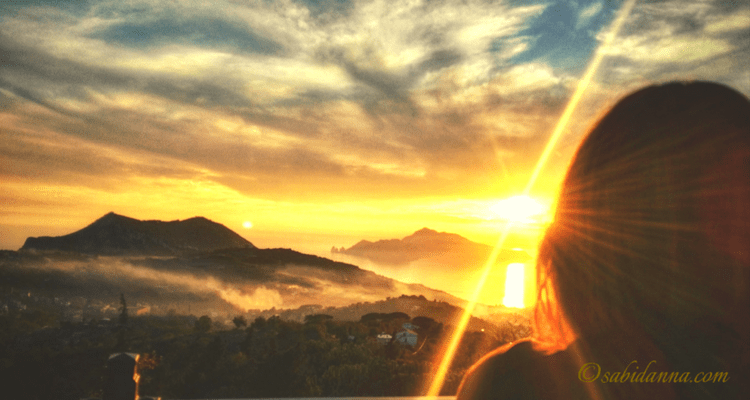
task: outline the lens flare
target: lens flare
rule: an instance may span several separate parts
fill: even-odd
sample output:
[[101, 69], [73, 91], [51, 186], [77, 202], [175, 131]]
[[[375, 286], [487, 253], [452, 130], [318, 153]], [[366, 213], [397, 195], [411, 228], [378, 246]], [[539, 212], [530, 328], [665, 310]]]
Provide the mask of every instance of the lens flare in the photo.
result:
[[[630, 0], [624, 3], [603, 42], [597, 50], [589, 65], [585, 74], [579, 82], [575, 91], [559, 120], [547, 144], [540, 157], [522, 195], [528, 195], [535, 183], [538, 176], [545, 164], [586, 89], [601, 63], [605, 53], [604, 49], [609, 47], [633, 8], [637, 0]], [[457, 326], [456, 327], [438, 368], [428, 389], [427, 396], [434, 397], [438, 396], [442, 387], [446, 376], [464, 332], [481, 293], [487, 277], [494, 266], [501, 249], [514, 223], [508, 222], [503, 230], [486, 264], [472, 297], [466, 306]]]
[[546, 212], [545, 207], [537, 201], [526, 195], [518, 195], [499, 201], [494, 205], [490, 207], [490, 211], [495, 215], [500, 218], [517, 222], [530, 222], [533, 217], [538, 217]]

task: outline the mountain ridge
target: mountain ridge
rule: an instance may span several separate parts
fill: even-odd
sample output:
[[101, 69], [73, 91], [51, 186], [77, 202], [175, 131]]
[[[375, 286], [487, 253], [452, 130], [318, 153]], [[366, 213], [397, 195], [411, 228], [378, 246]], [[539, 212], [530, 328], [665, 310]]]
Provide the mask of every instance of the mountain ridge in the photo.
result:
[[[425, 227], [401, 239], [384, 239], [376, 241], [361, 240], [351, 247], [339, 249], [333, 248], [332, 252], [367, 258], [373, 261], [397, 265], [405, 264], [422, 259], [467, 257], [473, 260], [486, 260], [492, 250], [492, 246], [474, 242], [455, 233], [439, 232]], [[520, 250], [502, 249], [499, 255], [498, 259], [515, 259], [526, 261], [531, 258], [528, 254]]]
[[154, 220], [140, 220], [110, 212], [83, 228], [67, 235], [52, 237], [28, 237], [20, 250], [63, 251], [102, 255], [177, 255], [189, 252], [210, 251], [225, 248], [256, 248], [253, 244], [225, 226], [202, 217], [194, 217], [183, 220], [166, 221]]
[[[182, 298], [181, 302], [190, 302], [195, 293], [201, 293], [213, 305], [229, 304], [242, 308], [249, 304], [283, 304], [287, 306], [310, 301], [321, 301], [329, 305], [345, 305], [361, 299], [372, 300], [402, 294], [419, 294], [462, 306], [466, 301], [443, 291], [419, 284], [404, 283], [349, 264], [284, 248], [260, 249], [225, 226], [201, 217], [170, 221], [150, 220], [144, 221], [110, 212], [80, 230], [63, 236], [29, 238], [21, 249], [0, 258], [0, 266], [8, 263], [32, 266], [57, 273], [55, 280], [77, 293], [88, 293], [89, 297], [101, 297], [103, 291], [128, 293], [132, 296], [158, 302], [160, 298]], [[38, 284], [27, 287], [30, 292], [47, 285], [18, 271], [17, 276], [9, 273], [8, 279], [22, 282], [30, 280]], [[64, 294], [53, 290], [55, 298]], [[193, 303], [193, 308], [209, 306]], [[111, 280], [111, 276], [119, 276], [117, 280]]]

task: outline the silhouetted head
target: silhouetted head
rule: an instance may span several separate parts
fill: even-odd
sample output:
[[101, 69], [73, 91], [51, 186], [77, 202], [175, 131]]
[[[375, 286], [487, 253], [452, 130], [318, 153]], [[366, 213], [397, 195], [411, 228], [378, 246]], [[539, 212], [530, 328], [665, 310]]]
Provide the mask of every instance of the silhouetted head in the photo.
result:
[[554, 220], [542, 244], [539, 263], [540, 285], [553, 294], [549, 302], [540, 297], [539, 312], [558, 310], [579, 339], [634, 336], [652, 339], [669, 357], [682, 351], [700, 351], [721, 355], [730, 350], [716, 340], [721, 335], [735, 344], [748, 338], [748, 272], [750, 268], [750, 104], [744, 96], [722, 85], [702, 82], [690, 82], [647, 87], [622, 99], [595, 125], [579, 148], [563, 184]]

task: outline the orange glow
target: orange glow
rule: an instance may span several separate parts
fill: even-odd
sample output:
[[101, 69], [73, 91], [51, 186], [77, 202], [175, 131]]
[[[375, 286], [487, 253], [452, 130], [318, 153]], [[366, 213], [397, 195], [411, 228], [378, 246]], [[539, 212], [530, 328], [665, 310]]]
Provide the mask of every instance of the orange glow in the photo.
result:
[[524, 273], [525, 265], [522, 263], [510, 263], [507, 268], [507, 274], [505, 286], [505, 295], [503, 299], [503, 305], [507, 307], [522, 308], [524, 307]]
[[530, 197], [526, 195], [518, 195], [499, 201], [489, 208], [491, 212], [498, 217], [507, 220], [517, 222], [529, 222], [533, 217], [537, 217], [546, 213], [546, 207]]
[[[576, 90], [556, 126], [522, 194], [526, 195], [530, 192], [569, 120], [600, 64], [603, 58], [606, 48], [610, 46], [614, 38], [635, 4], [636, 0], [631, 0], [624, 4], [605, 39], [595, 54], [584, 76], [579, 82]], [[466, 307], [456, 328], [446, 351], [426, 395], [434, 397], [439, 395], [449, 368], [453, 360], [456, 351], [478, 299], [481, 293], [487, 277], [492, 269], [511, 228], [513, 223], [508, 223], [503, 231], [484, 268], [483, 274], [479, 281], [472, 297]]]

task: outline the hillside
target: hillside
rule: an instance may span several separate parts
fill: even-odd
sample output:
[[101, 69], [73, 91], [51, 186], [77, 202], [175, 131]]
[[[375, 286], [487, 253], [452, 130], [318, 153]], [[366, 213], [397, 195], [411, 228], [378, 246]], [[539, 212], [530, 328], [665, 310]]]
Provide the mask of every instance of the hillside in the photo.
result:
[[464, 301], [447, 293], [417, 284], [406, 284], [351, 265], [297, 252], [287, 249], [231, 249], [191, 256], [173, 257], [142, 257], [94, 256], [75, 253], [46, 253], [42, 255], [26, 252], [7, 251], [0, 254], [0, 293], [32, 293], [36, 298], [63, 299], [82, 298], [112, 304], [122, 292], [136, 303], [150, 306], [152, 313], [163, 314], [172, 309], [180, 313], [206, 313], [217, 312], [225, 314], [272, 309], [292, 309], [307, 304], [320, 304], [326, 307], [340, 307], [363, 301], [376, 301], [405, 294], [426, 296], [431, 299], [462, 305]]
[[168, 222], [154, 220], [142, 221], [113, 213], [108, 213], [85, 228], [67, 235], [56, 237], [28, 237], [21, 250], [64, 251], [87, 254], [108, 255], [175, 255], [192, 252], [200, 252], [226, 248], [255, 248], [252, 244], [233, 231], [222, 225], [201, 217], [196, 217], [185, 220]]
[[[142, 221], [110, 213], [81, 230], [61, 237], [30, 238], [20, 251], [0, 254], [1, 289], [13, 292], [32, 293], [41, 299], [87, 299], [108, 305], [122, 293], [137, 304], [150, 308], [151, 313], [163, 314], [171, 310], [181, 313], [219, 313], [227, 316], [237, 312], [258, 312], [271, 309], [290, 310], [308, 304], [318, 304], [322, 307], [342, 307], [365, 302], [375, 303], [387, 298], [397, 298], [402, 295], [416, 296], [462, 308], [466, 301], [444, 291], [432, 289], [421, 282], [408, 284], [358, 267], [354, 264], [336, 261], [283, 248], [259, 249], [224, 226], [200, 217], [179, 221]], [[413, 251], [421, 256], [447, 248], [454, 249], [487, 248], [459, 236], [424, 229], [400, 241], [402, 252]], [[88, 307], [70, 311], [71, 315], [86, 315]], [[390, 310], [379, 305], [368, 312], [384, 312]], [[339, 311], [350, 316], [356, 320], [358, 311]]]
[[[423, 295], [402, 295], [397, 297], [388, 298], [372, 302], [359, 302], [341, 307], [323, 307], [319, 305], [306, 305], [294, 310], [276, 311], [280, 318], [290, 320], [303, 322], [305, 316], [317, 314], [324, 314], [332, 316], [335, 320], [350, 321], [358, 321], [364, 316], [370, 314], [387, 314], [401, 312], [413, 318], [418, 316], [427, 317], [444, 324], [455, 326], [463, 313], [463, 308], [443, 301], [429, 300]], [[472, 316], [467, 327], [468, 331], [484, 331], [495, 334], [498, 326], [483, 319]], [[268, 317], [274, 314], [266, 312]]]

